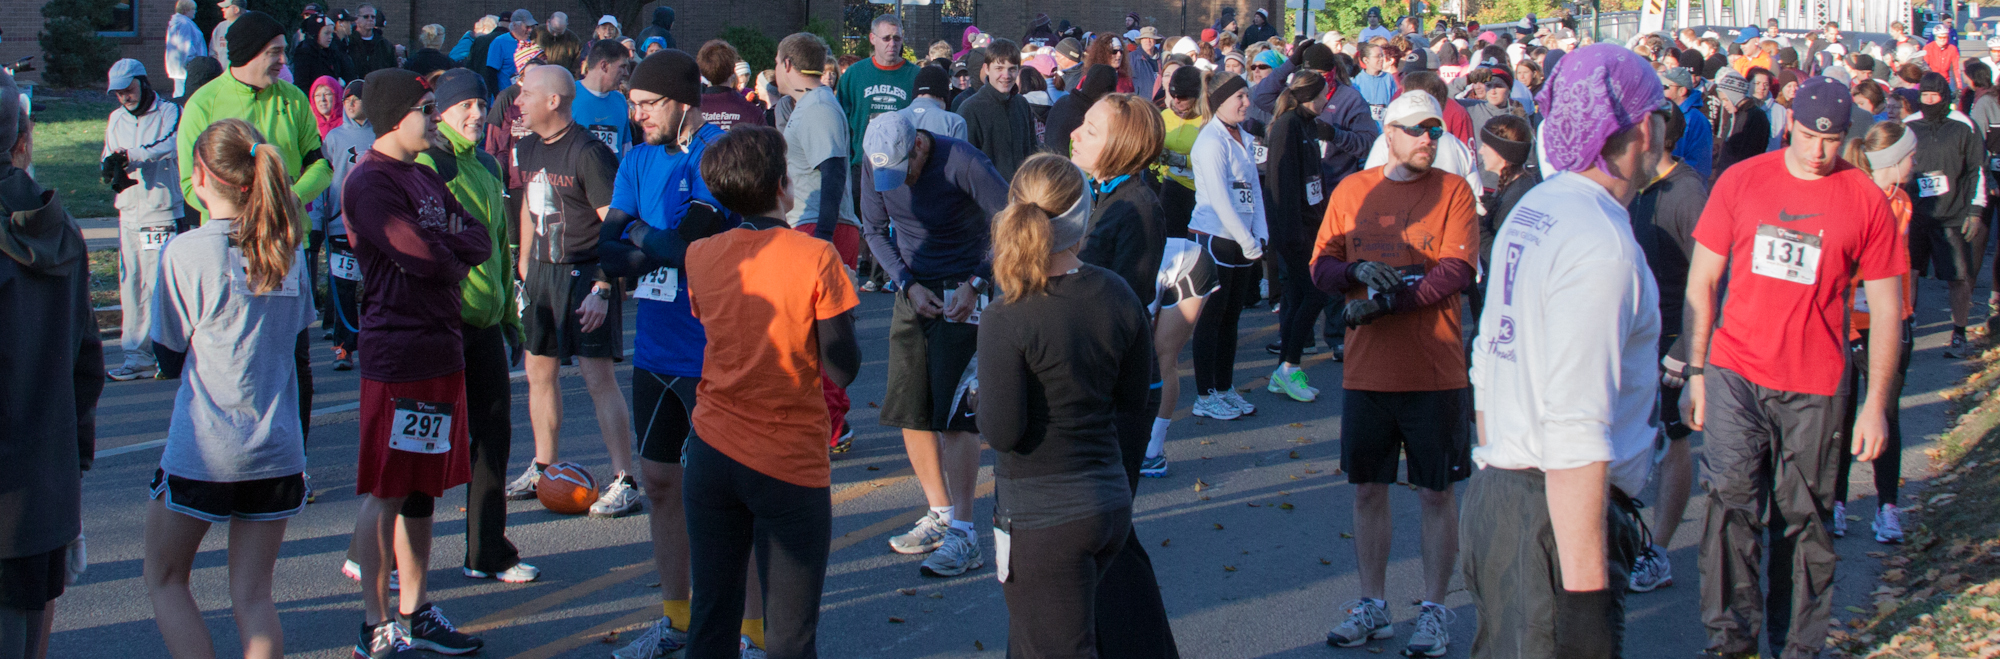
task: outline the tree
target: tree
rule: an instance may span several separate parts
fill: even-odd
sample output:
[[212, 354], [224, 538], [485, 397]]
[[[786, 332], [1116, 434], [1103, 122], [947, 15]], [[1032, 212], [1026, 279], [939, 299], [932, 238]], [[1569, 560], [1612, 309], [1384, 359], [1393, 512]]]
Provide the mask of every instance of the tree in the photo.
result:
[[97, 34], [100, 26], [108, 24], [112, 19], [112, 4], [98, 0], [50, 0], [41, 9], [45, 22], [38, 39], [44, 56], [43, 79], [52, 86], [77, 88], [103, 85], [110, 66], [117, 60], [119, 51], [113, 43]]
[[727, 42], [737, 49], [740, 58], [751, 66], [753, 70], [760, 71], [773, 68], [775, 59], [776, 41], [755, 28], [740, 26], [727, 25], [717, 38]]

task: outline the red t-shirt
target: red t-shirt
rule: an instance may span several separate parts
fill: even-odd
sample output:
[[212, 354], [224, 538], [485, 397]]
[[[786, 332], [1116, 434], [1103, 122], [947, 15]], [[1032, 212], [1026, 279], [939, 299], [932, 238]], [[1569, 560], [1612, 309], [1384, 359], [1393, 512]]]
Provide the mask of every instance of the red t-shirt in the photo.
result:
[[1760, 386], [1783, 391], [1831, 396], [1837, 394], [1844, 370], [1848, 314], [1854, 277], [1867, 281], [1898, 277], [1909, 270], [1908, 259], [1898, 254], [1899, 235], [1885, 195], [1866, 174], [1843, 161], [1827, 177], [1807, 182], [1790, 175], [1783, 150], [1759, 155], [1735, 165], [1716, 182], [1693, 236], [1700, 245], [1729, 258], [1729, 281], [1720, 324], [1714, 334], [1707, 361], [1736, 372]]

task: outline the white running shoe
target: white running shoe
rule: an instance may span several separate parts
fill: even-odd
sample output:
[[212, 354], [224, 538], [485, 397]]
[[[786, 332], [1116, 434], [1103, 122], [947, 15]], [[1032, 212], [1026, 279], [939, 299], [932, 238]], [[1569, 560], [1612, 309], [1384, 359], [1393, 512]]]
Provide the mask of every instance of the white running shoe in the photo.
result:
[[1393, 626], [1382, 601], [1366, 597], [1347, 603], [1348, 618], [1327, 634], [1327, 644], [1338, 647], [1357, 647], [1372, 639], [1386, 639], [1394, 636]]
[[1876, 517], [1872, 524], [1877, 542], [1885, 544], [1901, 544], [1904, 539], [1904, 533], [1900, 520], [1900, 512], [1895, 504], [1882, 504], [1879, 509]]
[[912, 555], [928, 553], [937, 549], [944, 541], [945, 532], [950, 526], [950, 521], [935, 511], [930, 511], [914, 525], [911, 531], [892, 537], [889, 541], [889, 545], [895, 553]]
[[1628, 590], [1635, 592], [1650, 592], [1659, 588], [1673, 585], [1670, 559], [1648, 547], [1638, 559], [1628, 579]]
[[135, 360], [128, 359], [119, 366], [106, 371], [107, 378], [112, 381], [129, 381], [138, 379], [156, 370], [156, 366]]
[[739, 643], [740, 659], [767, 659], [767, 654], [764, 650], [757, 647], [747, 635], [741, 635]]
[[634, 482], [626, 473], [620, 471], [603, 491], [600, 497], [589, 509], [589, 516], [595, 518], [615, 518], [639, 512], [643, 509], [642, 498]]
[[1270, 374], [1266, 391], [1285, 395], [1298, 402], [1313, 402], [1316, 398], [1318, 391], [1309, 386], [1305, 372], [1297, 369], [1289, 374], [1282, 373], [1282, 368]]
[[1444, 655], [1448, 650], [1450, 639], [1447, 625], [1453, 617], [1453, 613], [1441, 605], [1427, 604], [1421, 607], [1421, 611], [1416, 621], [1415, 630], [1403, 653], [1406, 657], [1438, 657]]
[[1147, 457], [1142, 460], [1140, 475], [1149, 478], [1161, 478], [1167, 476], [1169, 469], [1169, 461], [1163, 454], [1158, 456]]
[[614, 659], [661, 659], [685, 647], [688, 638], [687, 633], [673, 628], [671, 619], [663, 616], [651, 627], [631, 643], [611, 654]]
[[950, 577], [960, 575], [983, 566], [983, 555], [977, 539], [972, 533], [956, 528], [947, 529], [944, 541], [922, 564], [920, 571], [924, 576], [937, 577]]
[[503, 492], [506, 499], [512, 501], [537, 499], [537, 493], [536, 489], [542, 474], [541, 469], [531, 461], [525, 471], [516, 479], [508, 484]]
[[493, 573], [476, 570], [469, 567], [462, 568], [462, 573], [466, 578], [481, 579], [496, 579], [502, 582], [518, 584], [535, 581], [539, 575], [539, 568], [525, 563], [518, 563], [513, 566], [497, 573]]
[[1829, 531], [1832, 536], [1836, 538], [1844, 538], [1848, 530], [1848, 524], [1844, 502], [1835, 502], [1833, 506], [1832, 521]]
[[[357, 582], [361, 582], [361, 573], [359, 563], [349, 560], [344, 563], [342, 570], [342, 575], [353, 581]], [[389, 589], [392, 591], [400, 591], [399, 570], [392, 570], [389, 580]]]
[[1192, 411], [1192, 415], [1226, 421], [1239, 418], [1243, 415], [1236, 407], [1230, 404], [1218, 393], [1209, 395], [1199, 395]]
[[1219, 391], [1216, 395], [1239, 412], [1242, 416], [1254, 415], [1256, 411], [1255, 406], [1247, 401], [1238, 391], [1232, 387]]

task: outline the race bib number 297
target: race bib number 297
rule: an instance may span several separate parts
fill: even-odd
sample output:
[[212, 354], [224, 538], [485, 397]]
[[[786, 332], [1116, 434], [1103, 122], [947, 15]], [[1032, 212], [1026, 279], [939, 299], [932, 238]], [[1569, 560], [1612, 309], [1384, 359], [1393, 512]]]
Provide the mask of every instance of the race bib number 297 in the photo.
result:
[[391, 449], [424, 454], [442, 454], [450, 451], [451, 424], [453, 407], [452, 403], [427, 402], [404, 398], [393, 399], [394, 409], [390, 431], [389, 444]]

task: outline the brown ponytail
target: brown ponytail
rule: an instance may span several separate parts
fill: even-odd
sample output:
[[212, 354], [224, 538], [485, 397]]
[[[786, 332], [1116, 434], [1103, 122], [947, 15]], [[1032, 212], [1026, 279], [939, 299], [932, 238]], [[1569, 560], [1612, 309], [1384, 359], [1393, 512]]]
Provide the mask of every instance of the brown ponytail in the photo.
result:
[[233, 219], [232, 239], [243, 254], [251, 290], [260, 294], [279, 289], [292, 267], [303, 234], [298, 220], [301, 216], [289, 183], [290, 179], [283, 157], [274, 145], [268, 144], [254, 127], [239, 119], [224, 119], [211, 125], [201, 133], [195, 146], [197, 163], [220, 183], [212, 190], [239, 207], [239, 216]]
[[1085, 193], [1083, 175], [1066, 158], [1044, 153], [1032, 157], [1019, 168], [1010, 188], [1008, 206], [995, 217], [992, 230], [994, 283], [1002, 290], [1004, 301], [1011, 303], [1045, 291], [1048, 284], [1048, 270], [1054, 239], [1051, 218], [1068, 210]]

